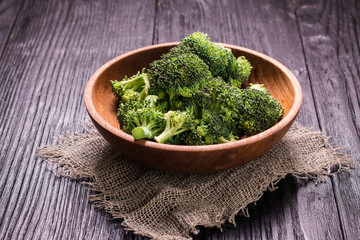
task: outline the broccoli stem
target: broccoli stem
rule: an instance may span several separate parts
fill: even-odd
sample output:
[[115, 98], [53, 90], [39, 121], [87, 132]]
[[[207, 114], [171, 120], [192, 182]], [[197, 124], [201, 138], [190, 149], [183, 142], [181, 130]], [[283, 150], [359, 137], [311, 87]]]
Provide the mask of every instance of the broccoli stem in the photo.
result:
[[227, 143], [232, 141], [227, 140], [225, 137], [221, 136], [217, 141], [217, 143]]
[[117, 97], [124, 97], [124, 101], [128, 101], [129, 98], [134, 97], [134, 93], [139, 94], [139, 97], [138, 97], [140, 101], [144, 100], [148, 93], [149, 87], [150, 87], [149, 78], [147, 74], [148, 73], [144, 73], [140, 74], [139, 73], [130, 78], [125, 77], [122, 81], [110, 81], [111, 85], [112, 85], [113, 91]]
[[166, 121], [166, 126], [163, 132], [158, 136], [154, 137], [155, 140], [160, 143], [164, 143], [171, 137], [187, 130], [186, 128], [183, 128], [183, 125], [185, 121], [185, 118], [175, 124], [173, 122], [172, 118], [171, 118], [169, 113], [174, 113], [171, 111], [167, 112], [168, 116], [165, 115]]
[[144, 75], [140, 75], [135, 78], [130, 80], [124, 80], [123, 83], [124, 83], [123, 85], [125, 89], [130, 89], [134, 91], [136, 91], [138, 88], [143, 86], [144, 84]]
[[149, 90], [150, 86], [148, 75], [144, 73], [144, 74], [141, 75], [144, 81], [145, 85], [145, 86], [140, 93], [140, 95], [139, 100], [141, 101], [145, 99], [148, 93], [148, 88]]
[[219, 137], [219, 140], [218, 138], [217, 143], [226, 143], [233, 142], [237, 140], [237, 137], [233, 136], [235, 135], [230, 134], [229, 137], [229, 139], [227, 139], [223, 136]]
[[146, 138], [149, 139], [153, 139], [154, 136], [159, 133], [159, 130], [156, 123], [152, 121], [148, 122], [150, 123], [146, 123], [146, 122], [140, 126], [133, 129], [132, 132], [133, 137], [137, 140]]
[[254, 84], [250, 83], [250, 89], [255, 89], [263, 92], [267, 92], [269, 91], [265, 88], [264, 84]]
[[132, 136], [137, 140], [145, 138], [150, 138], [148, 139], [152, 138], [153, 134], [152, 134], [151, 130], [146, 127], [137, 127], [132, 130]]
[[164, 131], [158, 136], [154, 137], [155, 140], [160, 143], [164, 143], [171, 137], [187, 130], [188, 129], [183, 129], [177, 130], [181, 127], [180, 126], [178, 127], [174, 127], [170, 129]]

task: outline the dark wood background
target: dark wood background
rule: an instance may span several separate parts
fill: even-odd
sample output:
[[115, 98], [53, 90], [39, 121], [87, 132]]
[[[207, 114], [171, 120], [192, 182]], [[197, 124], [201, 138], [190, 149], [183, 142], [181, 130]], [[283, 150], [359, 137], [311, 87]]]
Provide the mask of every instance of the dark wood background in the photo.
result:
[[[162, 0], [122, 1], [54, 0], [1, 0], [0, 5], [0, 199], [0, 239], [140, 239], [141, 237], [124, 231], [118, 221], [112, 221], [110, 215], [88, 203], [89, 191], [77, 181], [55, 176], [46, 164], [36, 157], [36, 147], [52, 144], [54, 136], [64, 131], [82, 131], [78, 121], [88, 119], [83, 100], [83, 91], [88, 78], [106, 61], [130, 50], [153, 44], [180, 40], [188, 34], [198, 30], [208, 33], [212, 41], [228, 43], [243, 46], [265, 53], [285, 64], [299, 78], [303, 91], [303, 106], [296, 120], [303, 125], [322, 130], [326, 134], [332, 136], [332, 143], [349, 146], [347, 152], [360, 161], [360, 1], [354, 0], [345, 1], [279, 0], [213, 0], [180, 1]], [[280, 182], [278, 190], [266, 193], [258, 203], [250, 206], [250, 218], [238, 217], [236, 227], [224, 226], [223, 230], [202, 228], [197, 239], [360, 239], [360, 167], [354, 170], [326, 178], [326, 182], [317, 185], [313, 182], [300, 181], [290, 176]]]

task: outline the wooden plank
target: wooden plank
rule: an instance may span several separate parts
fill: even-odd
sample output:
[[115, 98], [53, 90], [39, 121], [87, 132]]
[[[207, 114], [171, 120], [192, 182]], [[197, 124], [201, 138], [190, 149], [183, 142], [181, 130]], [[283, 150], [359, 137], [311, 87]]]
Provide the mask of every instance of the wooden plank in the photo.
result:
[[0, 59], [5, 46], [11, 32], [11, 30], [13, 26], [23, 1], [21, 0], [2, 0], [4, 1], [0, 1]]
[[1, 80], [0, 85], [0, 154], [0, 239], [113, 239], [118, 238], [133, 239], [134, 235], [125, 233], [118, 221], [111, 221], [110, 216], [88, 202], [89, 191], [78, 182], [55, 176], [45, 163], [35, 157], [36, 147], [52, 143], [55, 135], [67, 130], [72, 131], [81, 130], [78, 124], [80, 120], [88, 119], [83, 102], [83, 91], [87, 81], [97, 68], [110, 59], [132, 49], [152, 44], [153, 26], [155, 14], [155, 1], [144, 0], [135, 2], [121, 1], [39, 1], [25, 1], [13, 30], [12, 36], [0, 61]]
[[[359, 36], [360, 30], [360, 2], [355, 1], [321, 1], [313, 2], [299, 1], [296, 7], [296, 11], [306, 58], [306, 62], [311, 81], [316, 108], [321, 128], [326, 134], [331, 135], [334, 143], [349, 146], [348, 150], [359, 162], [360, 156], [360, 96], [360, 74], [359, 70], [360, 48]], [[358, 166], [355, 171], [340, 174], [332, 178], [336, 200], [345, 238], [350, 239], [357, 239], [360, 234], [360, 181], [359, 177], [360, 170]]]
[[[271, 56], [288, 66], [298, 78], [303, 89], [304, 98], [302, 108], [297, 119], [301, 124], [318, 129], [318, 122], [312, 95], [312, 91], [307, 72], [302, 46], [292, 5], [290, 1], [223, 1], [196, 1], [192, 2], [159, 0], [157, 21], [155, 27], [155, 42], [177, 41], [192, 32], [201, 31], [208, 33], [212, 41], [224, 42], [247, 47], [262, 52]], [[225, 228], [221, 234], [219, 230], [210, 229], [200, 232], [198, 239], [215, 238], [213, 239], [225, 238], [229, 235], [235, 239], [304, 239], [308, 238], [317, 239], [326, 239], [330, 236], [336, 239], [342, 239], [342, 234], [336, 207], [331, 181], [316, 186], [313, 182], [305, 183], [289, 177], [284, 181], [280, 182], [278, 191], [266, 193], [256, 206], [250, 206], [250, 219], [240, 217], [237, 221], [237, 226], [235, 230], [231, 228]]]
[[[87, 203], [87, 191], [76, 182], [56, 178], [43, 163], [34, 161], [34, 147], [50, 143], [54, 135], [65, 130], [79, 130], [76, 123], [86, 115], [78, 89], [85, 86], [86, 81], [101, 63], [123, 52], [142, 46], [151, 44], [154, 12], [154, 1], [145, 1], [133, 3], [90, 2], [84, 1], [58, 3], [37, 1], [33, 3], [26, 2], [0, 64], [0, 71], [3, 75], [0, 84], [0, 141], [2, 145], [0, 149], [0, 206], [0, 239], [42, 238], [61, 239], [66, 238], [85, 239], [139, 238], [131, 234], [124, 234], [118, 222], [110, 221], [109, 215]], [[317, 49], [317, 43], [311, 43], [316, 33], [312, 32], [310, 36], [303, 36], [308, 19], [322, 14], [316, 11], [308, 13], [313, 5], [304, 4], [296, 10], [301, 28], [302, 39], [311, 52], [306, 52], [306, 65], [300, 41], [297, 37], [295, 18], [289, 2], [271, 1], [251, 1], [240, 3], [226, 1], [220, 2], [175, 2], [159, 1], [155, 42], [176, 41], [193, 31], [201, 30], [209, 33], [213, 40], [242, 45], [269, 54], [289, 67], [298, 76], [304, 91], [304, 104], [298, 119], [304, 125], [318, 127], [317, 114], [321, 115], [320, 119], [321, 127], [327, 126], [327, 133], [338, 135], [334, 140], [346, 144], [351, 142], [352, 136], [325, 120], [337, 121], [342, 113], [357, 121], [359, 89], [357, 80], [359, 75], [354, 66], [358, 61], [358, 14], [358, 3], [351, 4], [347, 27], [341, 34], [342, 38], [350, 34], [350, 40], [346, 39], [339, 45], [346, 50], [338, 56], [346, 60], [334, 69], [328, 69], [328, 76], [341, 69], [346, 77], [344, 87], [323, 93], [321, 86], [313, 84], [316, 78], [323, 75], [320, 64], [332, 56], [322, 55], [323, 48]], [[342, 223], [340, 228], [337, 213], [332, 212], [336, 207], [331, 182], [316, 186], [312, 183], [297, 182], [290, 177], [280, 183], [277, 192], [267, 192], [257, 205], [250, 207], [251, 218], [238, 217], [236, 229], [226, 226], [223, 233], [214, 229], [202, 231], [199, 238], [257, 239], [262, 238], [287, 239], [291, 238], [342, 239], [341, 227], [345, 228], [344, 235], [350, 239], [359, 235], [358, 226], [359, 207], [356, 174], [340, 174], [340, 182], [336, 177], [333, 182]], [[334, 93], [343, 96], [344, 89], [347, 94], [346, 112], [338, 108], [336, 115], [327, 115], [321, 104], [327, 104], [326, 99]], [[336, 4], [324, 4], [325, 9], [335, 11]], [[323, 26], [334, 27], [327, 16]], [[313, 105], [312, 91], [315, 96], [317, 107]], [[319, 27], [316, 21], [310, 21], [313, 27]], [[350, 130], [358, 129], [358, 120]], [[307, 67], [312, 77], [310, 86]], [[341, 6], [337, 8], [340, 13], [345, 8]], [[338, 17], [344, 23], [346, 18]], [[344, 104], [342, 99], [338, 104]]]

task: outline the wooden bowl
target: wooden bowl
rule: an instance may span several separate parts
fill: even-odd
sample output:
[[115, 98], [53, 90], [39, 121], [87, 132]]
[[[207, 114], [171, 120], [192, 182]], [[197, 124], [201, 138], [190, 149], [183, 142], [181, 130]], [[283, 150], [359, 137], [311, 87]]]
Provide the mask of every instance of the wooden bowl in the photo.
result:
[[230, 143], [201, 146], [186, 146], [163, 144], [146, 140], [135, 141], [133, 137], [121, 130], [116, 115], [117, 99], [112, 92], [109, 80], [122, 80], [125, 75], [130, 76], [146, 67], [153, 61], [160, 58], [163, 53], [167, 53], [170, 49], [179, 44], [176, 42], [150, 46], [134, 50], [112, 59], [97, 70], [90, 79], [86, 86], [84, 98], [87, 110], [95, 126], [102, 136], [116, 149], [129, 158], [152, 168], [183, 173], [205, 173], [228, 169], [248, 162], [263, 154], [271, 148], [286, 134], [298, 113], [302, 100], [302, 91], [299, 83], [295, 76], [282, 64], [268, 56], [258, 52], [245, 48], [227, 44], [222, 44], [226, 47], [230, 48], [235, 56], [245, 56], [251, 63], [253, 67], [249, 82], [254, 83], [263, 83], [270, 92], [281, 104], [285, 111], [283, 119], [273, 127], [256, 135]]

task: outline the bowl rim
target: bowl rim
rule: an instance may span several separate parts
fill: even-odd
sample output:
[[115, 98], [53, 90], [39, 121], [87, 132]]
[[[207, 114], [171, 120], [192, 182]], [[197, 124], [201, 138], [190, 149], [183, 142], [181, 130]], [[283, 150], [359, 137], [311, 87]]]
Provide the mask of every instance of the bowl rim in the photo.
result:
[[120, 55], [112, 59], [100, 67], [90, 78], [85, 88], [84, 95], [84, 100], [86, 108], [91, 118], [99, 124], [103, 128], [120, 138], [129, 142], [140, 145], [161, 150], [189, 152], [198, 151], [206, 152], [210, 151], [223, 150], [249, 145], [256, 141], [260, 141], [286, 126], [294, 120], [300, 109], [302, 101], [302, 90], [300, 84], [295, 76], [286, 66], [269, 56], [251, 49], [230, 44], [222, 43], [218, 43], [228, 48], [235, 49], [254, 55], [278, 67], [290, 80], [294, 89], [294, 102], [290, 110], [286, 116], [276, 124], [270, 128], [262, 132], [252, 136], [232, 142], [226, 143], [207, 145], [175, 145], [160, 143], [149, 140], [135, 140], [132, 135], [128, 134], [121, 130], [113, 126], [100, 116], [100, 115], [96, 110], [92, 100], [93, 88], [99, 76], [109, 67], [122, 59], [145, 50], [156, 48], [175, 46], [179, 44], [179, 42], [168, 42], [144, 47], [133, 50]]

